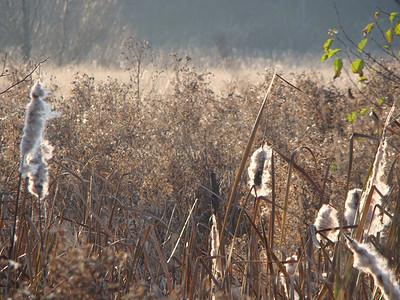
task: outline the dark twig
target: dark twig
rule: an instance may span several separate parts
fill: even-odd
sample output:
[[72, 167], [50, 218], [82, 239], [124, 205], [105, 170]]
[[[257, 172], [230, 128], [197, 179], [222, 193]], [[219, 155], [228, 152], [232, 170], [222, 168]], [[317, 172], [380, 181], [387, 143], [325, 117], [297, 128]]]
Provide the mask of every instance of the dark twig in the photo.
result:
[[0, 92], [0, 96], [1, 95], [7, 92], [16, 86], [20, 84], [25, 81], [29, 77], [40, 67], [40, 65], [47, 61], [50, 57], [47, 57], [47, 58], [41, 61], [35, 65], [34, 66], [32, 70], [23, 78], [14, 83], [10, 86], [4, 90]]

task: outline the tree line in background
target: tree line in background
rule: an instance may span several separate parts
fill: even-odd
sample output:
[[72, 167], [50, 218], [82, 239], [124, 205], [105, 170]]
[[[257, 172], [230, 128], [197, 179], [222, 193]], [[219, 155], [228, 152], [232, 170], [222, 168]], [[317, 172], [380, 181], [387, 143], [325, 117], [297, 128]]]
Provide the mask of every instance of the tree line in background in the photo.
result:
[[[377, 2], [373, 0], [348, 2], [344, 0], [331, 1], [305, 0], [292, 1], [287, 0], [249, 1], [230, 0], [204, 1], [196, 0], [192, 1], [176, 0], [167, 2], [159, 0], [138, 1], [116, 0], [88, 0], [84, 1], [70, 0], [1, 0], [0, 5], [0, 52], [13, 52], [26, 58], [45, 56], [51, 56], [54, 63], [61, 65], [66, 63], [95, 62], [102, 65], [119, 62], [121, 58], [119, 54], [125, 41], [132, 36], [140, 40], [146, 40], [156, 47], [176, 50], [191, 47], [212, 49], [211, 54], [217, 53], [220, 57], [250, 55], [274, 56], [284, 52], [292, 51], [293, 55], [308, 53], [319, 53], [327, 34], [326, 28], [336, 27], [338, 16], [347, 31], [358, 35], [361, 26], [371, 18], [371, 12], [379, 8], [388, 12], [394, 11], [400, 7], [396, 0]], [[333, 3], [337, 5], [339, 16], [334, 12]]]
[[100, 0], [90, 1], [58, 0], [54, 1], [42, 0], [1, 0], [0, 5], [0, 37], [1, 51], [14, 52], [27, 58], [50, 55], [54, 63], [61, 65], [65, 63], [91, 61], [101, 59], [102, 63], [106, 64], [112, 61], [116, 49], [120, 48], [121, 39], [126, 28], [119, 17], [122, 6], [117, 5], [117, 1]]

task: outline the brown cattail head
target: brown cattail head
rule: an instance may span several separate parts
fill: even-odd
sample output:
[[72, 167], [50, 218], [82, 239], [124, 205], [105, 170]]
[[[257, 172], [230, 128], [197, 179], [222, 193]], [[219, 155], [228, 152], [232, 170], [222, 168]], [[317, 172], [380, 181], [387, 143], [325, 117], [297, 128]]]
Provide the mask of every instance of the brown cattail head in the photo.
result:
[[268, 146], [262, 146], [254, 152], [251, 157], [251, 161], [250, 165], [248, 169], [249, 179], [249, 185], [252, 190], [252, 194], [255, 196], [267, 196], [270, 192], [269, 185], [271, 160], [272, 154], [272, 149]]

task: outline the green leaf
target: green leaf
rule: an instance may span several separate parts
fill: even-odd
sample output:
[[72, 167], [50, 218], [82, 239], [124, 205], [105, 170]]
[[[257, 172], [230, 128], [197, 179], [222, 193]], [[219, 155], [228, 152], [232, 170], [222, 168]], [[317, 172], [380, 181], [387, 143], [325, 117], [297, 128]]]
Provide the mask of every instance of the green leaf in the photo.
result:
[[400, 36], [400, 21], [399, 21], [396, 26], [395, 29], [395, 34], [398, 36]]
[[331, 164], [331, 168], [334, 170], [337, 170], [338, 168], [339, 167], [335, 164]]
[[358, 112], [354, 111], [350, 113], [347, 117], [348, 122], [352, 124], [354, 124], [357, 118], [357, 113]]
[[364, 36], [371, 33], [371, 30], [375, 27], [374, 23], [371, 23], [369, 24], [364, 28], [363, 33]]
[[386, 45], [382, 47], [386, 48], [384, 49], [390, 50], [390, 47]]
[[359, 76], [363, 76], [363, 72], [362, 70], [364, 67], [364, 61], [360, 59], [358, 59], [352, 64], [351, 69], [352, 72], [361, 75]]
[[360, 112], [361, 115], [364, 115], [368, 110], [366, 107], [364, 110], [363, 108]]
[[379, 99], [378, 104], [380, 107], [385, 101], [386, 99], [387, 101], [387, 97], [383, 97]]
[[341, 68], [342, 70], [343, 64], [342, 59], [338, 58], [336, 58], [334, 64], [334, 68], [335, 74], [333, 79], [335, 79], [339, 77], [341, 73]]
[[334, 50], [329, 50], [328, 54], [328, 58], [330, 58], [337, 53], [343, 50], [339, 49], [336, 49]]
[[366, 77], [362, 76], [358, 79], [358, 82], [363, 82], [368, 80]]
[[324, 63], [328, 57], [328, 53], [324, 53], [321, 58], [321, 62]]
[[332, 44], [334, 40], [335, 39], [328, 39], [324, 45], [324, 48], [325, 52], [329, 52], [330, 47]]
[[358, 49], [360, 53], [362, 53], [364, 48], [366, 45], [368, 41], [368, 39], [365, 39], [361, 41], [358, 45]]
[[388, 43], [392, 43], [393, 41], [393, 35], [394, 37], [393, 31], [394, 30], [390, 29], [386, 32], [386, 36]]
[[399, 14], [397, 13], [399, 12], [392, 12], [390, 15], [390, 20], [392, 24], [394, 20], [397, 16]]

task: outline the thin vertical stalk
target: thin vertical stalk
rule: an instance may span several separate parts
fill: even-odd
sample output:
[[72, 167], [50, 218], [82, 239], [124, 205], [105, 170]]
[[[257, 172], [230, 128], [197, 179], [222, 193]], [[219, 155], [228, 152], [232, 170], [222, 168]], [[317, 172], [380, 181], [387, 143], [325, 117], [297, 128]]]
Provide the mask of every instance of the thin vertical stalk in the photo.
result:
[[15, 240], [16, 227], [17, 221], [18, 211], [18, 207], [20, 195], [20, 189], [22, 181], [22, 175], [20, 172], [19, 179], [17, 193], [15, 206], [15, 210], [13, 224], [13, 230], [11, 238], [11, 243], [9, 251], [9, 256], [8, 254], [9, 259], [14, 259], [13, 252]]
[[284, 205], [282, 221], [281, 237], [280, 242], [280, 247], [281, 249], [284, 242], [286, 225], [287, 212], [288, 202], [290, 187], [291, 179], [293, 168], [294, 162], [294, 158], [297, 152], [298, 151], [294, 151], [291, 156], [288, 171], [288, 175], [286, 187]]
[[[274, 161], [274, 155], [272, 151], [271, 162], [271, 175], [272, 195], [272, 205], [271, 214], [270, 218], [268, 236], [269, 234], [269, 241], [271, 245], [271, 249], [273, 249], [274, 237], [274, 233], [275, 213], [275, 202], [276, 198], [275, 191], [275, 180]], [[285, 212], [286, 214], [286, 209]]]
[[242, 157], [241, 163], [238, 171], [236, 175], [229, 199], [228, 205], [225, 214], [223, 224], [221, 230], [219, 246], [223, 245], [224, 234], [229, 214], [230, 216], [230, 211], [235, 198], [237, 189], [241, 180], [241, 177], [248, 157], [255, 139], [256, 134], [260, 123], [262, 115], [268, 99], [274, 81], [277, 74], [274, 73], [267, 91], [255, 122], [248, 142]]
[[20, 172], [19, 177], [17, 192], [17, 195], [15, 204], [15, 208], [13, 224], [13, 229], [11, 239], [11, 243], [8, 255], [8, 268], [7, 283], [5, 287], [4, 294], [5, 299], [9, 298], [8, 297], [8, 289], [11, 284], [12, 280], [11, 279], [11, 268], [10, 261], [14, 259], [14, 253], [15, 236], [17, 224], [18, 210], [19, 201], [20, 195], [20, 190], [22, 179], [22, 175]]

